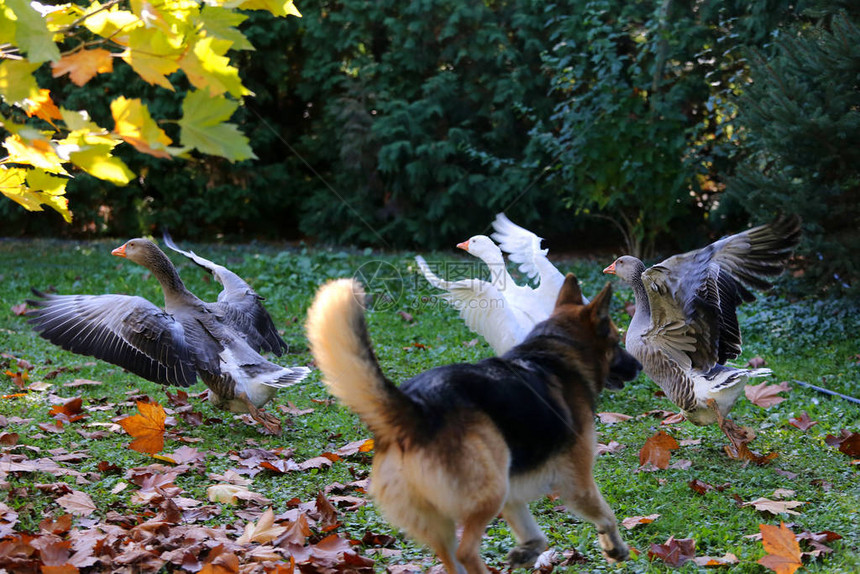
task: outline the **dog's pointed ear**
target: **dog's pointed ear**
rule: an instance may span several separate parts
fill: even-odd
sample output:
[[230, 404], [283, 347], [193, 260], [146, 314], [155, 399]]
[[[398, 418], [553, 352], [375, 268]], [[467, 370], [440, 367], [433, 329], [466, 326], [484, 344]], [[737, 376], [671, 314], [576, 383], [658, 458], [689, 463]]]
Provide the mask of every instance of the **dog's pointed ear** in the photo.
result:
[[589, 306], [593, 322], [596, 326], [597, 334], [602, 337], [608, 337], [610, 333], [611, 318], [610, 315], [610, 305], [612, 297], [612, 284], [608, 282], [597, 296], [589, 302]]
[[555, 304], [556, 308], [562, 305], [569, 304], [573, 304], [582, 305], [583, 303], [581, 290], [576, 276], [572, 273], [568, 273], [565, 278], [563, 285], [560, 291]]

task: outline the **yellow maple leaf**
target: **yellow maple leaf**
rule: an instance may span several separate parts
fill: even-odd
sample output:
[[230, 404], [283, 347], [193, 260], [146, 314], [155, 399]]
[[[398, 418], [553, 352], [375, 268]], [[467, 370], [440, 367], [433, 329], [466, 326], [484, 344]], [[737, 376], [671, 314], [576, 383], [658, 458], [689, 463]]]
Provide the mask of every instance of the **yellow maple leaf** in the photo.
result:
[[145, 25], [142, 21], [130, 11], [120, 9], [115, 5], [107, 9], [97, 1], [92, 1], [82, 22], [85, 27], [93, 33], [106, 38], [121, 45], [127, 45], [129, 32], [136, 27]]
[[72, 3], [49, 6], [49, 11], [43, 16], [48, 30], [54, 33], [54, 42], [61, 42], [65, 35], [63, 31], [78, 22], [84, 12], [83, 8]]
[[0, 165], [0, 192], [14, 200], [13, 194], [17, 194], [18, 190], [24, 186], [26, 178], [27, 169], [13, 167], [9, 168], [5, 166]]
[[89, 113], [85, 110], [69, 110], [61, 107], [60, 111], [62, 118], [65, 123], [67, 128], [73, 132], [85, 133], [89, 135], [99, 134], [103, 135], [109, 131], [101, 127], [90, 119]]
[[241, 82], [238, 73], [238, 69], [230, 65], [230, 59], [223, 55], [230, 49], [232, 42], [214, 37], [203, 37], [194, 43], [193, 49], [186, 53], [180, 61], [180, 66], [187, 76], [192, 85], [201, 90], [208, 90], [212, 96], [218, 96], [226, 92], [238, 98], [244, 95], [254, 95]]
[[111, 102], [111, 111], [116, 124], [114, 132], [125, 141], [133, 146], [139, 151], [156, 157], [167, 158], [171, 157], [167, 150], [167, 146], [172, 142], [165, 132], [159, 128], [151, 117], [147, 108], [139, 99], [127, 99], [122, 96]]
[[[40, 179], [47, 176], [44, 171], [19, 168], [8, 168], [0, 165], [0, 193], [21, 205], [29, 211], [43, 211], [42, 205], [47, 205], [60, 213], [67, 222], [71, 222], [72, 216], [68, 208], [68, 199], [64, 196], [65, 188], [64, 180], [58, 183]], [[27, 184], [31, 182], [38, 184], [43, 183], [51, 189], [45, 192], [31, 189]], [[51, 178], [59, 180], [61, 178]]]
[[128, 63], [142, 79], [151, 84], [157, 85], [173, 91], [173, 86], [166, 76], [179, 69], [179, 61], [183, 53], [181, 39], [177, 44], [156, 28], [142, 28], [136, 28], [129, 33], [128, 49], [121, 54], [122, 59]]
[[120, 158], [111, 155], [112, 146], [108, 144], [88, 145], [79, 151], [70, 153], [70, 161], [75, 165], [96, 178], [114, 183], [118, 185], [126, 185], [135, 175]]
[[60, 61], [51, 63], [53, 77], [56, 78], [68, 73], [71, 80], [78, 86], [83, 86], [98, 73], [109, 73], [113, 71], [113, 59], [110, 51], [100, 48], [89, 50], [82, 50], [63, 56]]
[[128, 446], [133, 450], [149, 454], [154, 454], [162, 450], [164, 446], [164, 438], [166, 414], [162, 406], [157, 403], [146, 403], [138, 401], [137, 406], [139, 413], [119, 420], [118, 424], [135, 439]]
[[298, 17], [303, 17], [295, 6], [293, 0], [246, 0], [239, 5], [239, 8], [247, 10], [263, 10], [271, 12], [274, 16], [283, 16], [292, 15]]
[[62, 164], [62, 160], [56, 153], [50, 142], [44, 139], [35, 138], [26, 140], [16, 133], [5, 139], [3, 144], [9, 153], [8, 163], [31, 165], [52, 173], [59, 173], [68, 175]]

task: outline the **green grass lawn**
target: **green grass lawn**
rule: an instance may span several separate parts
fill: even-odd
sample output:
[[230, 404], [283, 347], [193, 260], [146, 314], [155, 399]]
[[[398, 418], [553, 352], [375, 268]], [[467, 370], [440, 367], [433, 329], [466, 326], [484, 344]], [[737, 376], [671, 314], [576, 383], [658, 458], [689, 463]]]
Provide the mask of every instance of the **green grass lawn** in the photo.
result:
[[[742, 397], [731, 416], [757, 433], [752, 450], [779, 453], [772, 463], [760, 466], [729, 459], [721, 448], [727, 441], [716, 427], [700, 428], [686, 422], [664, 425], [659, 411], [674, 408], [644, 375], [623, 390], [602, 395], [597, 411], [623, 413], [634, 418], [614, 424], [597, 423], [600, 443], [619, 442], [620, 450], [598, 457], [596, 479], [619, 521], [627, 517], [660, 514], [655, 521], [621, 532], [626, 541], [641, 553], [622, 566], [610, 566], [601, 558], [593, 527], [565, 513], [557, 500], [539, 500], [531, 506], [556, 552], [580, 552], [584, 564], [556, 567], [556, 571], [660, 572], [674, 570], [659, 559], [649, 560], [647, 550], [671, 537], [695, 539], [696, 556], [734, 554], [739, 562], [722, 571], [765, 572], [756, 561], [766, 554], [761, 542], [747, 536], [759, 533], [759, 524], [789, 524], [795, 533], [833, 531], [843, 538], [827, 543], [833, 552], [805, 559], [803, 569], [814, 572], [860, 572], [860, 466], [823, 440], [846, 429], [860, 433], [860, 406], [792, 384], [783, 402], [764, 410]], [[136, 412], [135, 399], [145, 395], [174, 411], [164, 389], [104, 362], [62, 351], [38, 337], [12, 308], [26, 301], [31, 287], [63, 293], [123, 293], [141, 295], [161, 305], [161, 288], [145, 269], [109, 254], [120, 242], [81, 242], [0, 240], [0, 395], [17, 394], [11, 375], [29, 364], [28, 383], [46, 382], [24, 396], [0, 399], [0, 451], [0, 547], [20, 533], [39, 534], [42, 519], [67, 513], [56, 500], [70, 489], [88, 493], [97, 509], [73, 519], [75, 533], [98, 528], [103, 522], [129, 529], [164, 510], [142, 499], [132, 470], [150, 466], [168, 473], [171, 465], [127, 448], [131, 438], [111, 423], [119, 416]], [[472, 333], [416, 273], [411, 254], [262, 245], [190, 245], [178, 244], [239, 273], [261, 294], [291, 351], [274, 361], [287, 365], [312, 363], [303, 332], [304, 317], [317, 286], [328, 279], [356, 275], [368, 281], [374, 304], [368, 318], [372, 340], [386, 375], [398, 382], [433, 366], [490, 357], [489, 345]], [[281, 437], [267, 436], [238, 417], [214, 409], [194, 395], [205, 389], [201, 382], [188, 390], [190, 405], [204, 423], [196, 426], [174, 412], [163, 455], [189, 445], [205, 455], [174, 479], [182, 497], [200, 501], [216, 509], [197, 521], [237, 539], [248, 520], [256, 520], [263, 507], [250, 502], [235, 506], [207, 500], [207, 487], [218, 481], [208, 476], [239, 468], [249, 449], [293, 449], [292, 459], [300, 463], [370, 436], [352, 413], [331, 403], [316, 370], [302, 384], [283, 390], [266, 409], [283, 417], [285, 430]], [[776, 293], [743, 308], [741, 320], [745, 346], [739, 364], [760, 356], [775, 373], [770, 382], [801, 380], [860, 397], [860, 307], [847, 300], [789, 300]], [[386, 523], [371, 502], [357, 508], [339, 507], [336, 526], [329, 531], [315, 524], [306, 542], [311, 545], [331, 533], [360, 542], [367, 532], [395, 537], [385, 550], [368, 538], [351, 549], [377, 562], [363, 571], [417, 571], [435, 564], [431, 552], [413, 543]], [[284, 514], [335, 483], [345, 484], [367, 477], [371, 453], [347, 455], [329, 466], [282, 474], [257, 467], [248, 488], [270, 499], [279, 524], [288, 524]], [[673, 468], [639, 472], [638, 452], [647, 439], [661, 429], [685, 443], [672, 453]], [[514, 539], [501, 519], [491, 523], [482, 547], [487, 564], [501, 570]], [[600, 272], [609, 261], [559, 261], [560, 270], [576, 272], [587, 295], [596, 293], [607, 279]], [[203, 299], [214, 300], [220, 288], [198, 268], [171, 253], [188, 287]], [[86, 417], [51, 433], [52, 405], [81, 396]], [[785, 500], [802, 501], [795, 514], [767, 514], [741, 503], [780, 496], [778, 489], [794, 491]], [[2, 461], [53, 458], [60, 467], [83, 474], [5, 470]], [[466, 255], [424, 254], [427, 261], [448, 261], [451, 273], [478, 269]], [[239, 558], [247, 571], [273, 572], [277, 561], [252, 558], [253, 542]], [[633, 294], [616, 282], [615, 318], [622, 330], [630, 319], [622, 310]], [[787, 422], [804, 412], [817, 424], [804, 432]], [[721, 488], [698, 494], [688, 484], [695, 479]], [[679, 569], [688, 573], [704, 569], [690, 561]], [[278, 408], [290, 406], [309, 412], [291, 415]], [[98, 385], [68, 386], [78, 379], [97, 381]], [[162, 571], [184, 571], [167, 561]], [[80, 571], [103, 571], [97, 562]], [[275, 552], [288, 562], [283, 545]], [[183, 523], [174, 519], [165, 532]]]

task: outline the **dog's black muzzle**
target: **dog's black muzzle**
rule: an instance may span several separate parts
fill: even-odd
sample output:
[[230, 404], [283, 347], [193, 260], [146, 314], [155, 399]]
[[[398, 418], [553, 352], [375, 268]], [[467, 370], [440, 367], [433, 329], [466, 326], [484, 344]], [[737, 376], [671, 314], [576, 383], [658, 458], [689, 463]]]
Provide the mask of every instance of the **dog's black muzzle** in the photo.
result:
[[639, 374], [642, 368], [641, 363], [621, 347], [617, 347], [610, 365], [610, 370], [609, 375], [605, 384], [605, 388], [611, 390], [619, 390], [623, 388], [626, 381], [634, 380]]

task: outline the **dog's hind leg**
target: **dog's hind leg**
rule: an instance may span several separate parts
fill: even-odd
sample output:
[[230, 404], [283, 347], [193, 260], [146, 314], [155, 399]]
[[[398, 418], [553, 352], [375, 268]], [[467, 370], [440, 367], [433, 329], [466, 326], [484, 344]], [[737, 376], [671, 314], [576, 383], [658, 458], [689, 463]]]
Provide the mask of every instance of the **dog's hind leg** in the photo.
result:
[[546, 539], [531, 513], [526, 502], [509, 500], [501, 513], [514, 532], [518, 545], [510, 551], [507, 557], [510, 568], [531, 568], [540, 554], [546, 549], [547, 545]]
[[[422, 532], [414, 532], [415, 538], [422, 541], [431, 547], [449, 574], [472, 574], [455, 557], [455, 550], [457, 546], [454, 523], [438, 515], [438, 527], [430, 529], [426, 529]], [[425, 527], [430, 524], [426, 517], [422, 521]]]
[[490, 574], [480, 555], [480, 545], [487, 525], [499, 512], [503, 498], [503, 496], [481, 508], [472, 509], [470, 513], [465, 516], [459, 547], [456, 554], [457, 560], [462, 563], [469, 574]]

